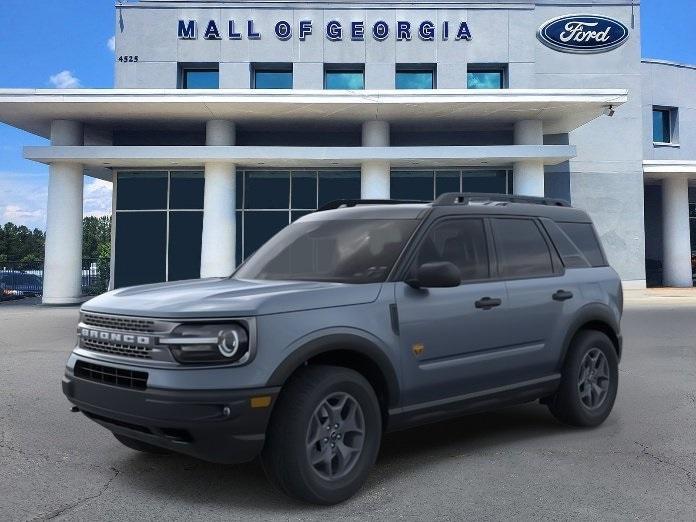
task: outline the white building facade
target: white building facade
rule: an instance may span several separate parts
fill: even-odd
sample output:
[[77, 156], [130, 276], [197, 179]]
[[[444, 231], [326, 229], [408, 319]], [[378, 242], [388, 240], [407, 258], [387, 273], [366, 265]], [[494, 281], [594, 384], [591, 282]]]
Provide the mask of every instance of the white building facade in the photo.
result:
[[640, 61], [640, 7], [628, 0], [542, 0], [404, 2], [400, 1], [183, 1], [145, 0], [117, 3], [115, 90], [0, 90], [0, 121], [51, 139], [49, 146], [25, 148], [25, 157], [50, 165], [44, 303], [65, 303], [80, 300], [82, 176], [112, 180], [114, 189], [111, 287], [180, 279], [227, 275], [281, 227], [335, 199], [432, 199], [445, 192], [494, 192], [562, 198], [591, 213], [608, 256], [627, 287], [692, 286], [689, 186], [696, 175], [696, 69], [684, 65]]

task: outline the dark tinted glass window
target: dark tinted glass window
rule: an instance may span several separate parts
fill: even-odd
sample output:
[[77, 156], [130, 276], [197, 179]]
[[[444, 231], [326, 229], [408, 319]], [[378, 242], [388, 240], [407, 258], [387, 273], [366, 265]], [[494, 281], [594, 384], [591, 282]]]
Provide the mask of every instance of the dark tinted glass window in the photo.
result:
[[435, 181], [436, 197], [437, 197], [445, 193], [460, 192], [460, 173], [452, 171], [444, 171], [435, 173]]
[[653, 141], [657, 143], [671, 143], [671, 133], [670, 110], [666, 109], [653, 109]]
[[171, 212], [169, 219], [169, 256], [168, 281], [187, 279], [196, 279], [200, 277], [200, 263], [202, 230], [203, 212]]
[[546, 219], [542, 219], [542, 222], [564, 264], [568, 268], [585, 268], [590, 267], [590, 263], [575, 245], [561, 229], [553, 221]]
[[236, 229], [235, 256], [236, 266], [239, 266], [242, 262], [244, 258], [243, 253], [243, 212], [237, 210], [236, 215]]
[[246, 211], [244, 217], [244, 257], [247, 258], [279, 231], [289, 224], [289, 212], [287, 211]]
[[361, 90], [364, 89], [364, 71], [360, 70], [348, 71], [350, 70], [325, 70], [325, 89]]
[[392, 199], [407, 199], [424, 200], [429, 201], [433, 200], [434, 180], [432, 171], [392, 171], [390, 181], [390, 193]]
[[507, 190], [507, 179], [505, 171], [464, 171], [462, 174], [462, 192], [506, 194]]
[[203, 209], [204, 193], [204, 177], [202, 172], [172, 172], [170, 184], [170, 209]]
[[166, 227], [167, 217], [166, 212], [119, 212], [116, 219], [115, 287], [120, 287], [165, 281], [166, 273], [165, 259], [166, 253]]
[[332, 201], [340, 199], [359, 199], [361, 195], [361, 180], [359, 171], [327, 171], [323, 172], [319, 172], [319, 207], [320, 207]]
[[396, 70], [395, 85], [396, 89], [434, 89], [434, 74], [433, 70]]
[[292, 70], [257, 70], [254, 71], [254, 88], [259, 89], [293, 89], [293, 75]]
[[585, 256], [592, 266], [605, 266], [607, 263], [605, 259], [598, 239], [596, 236], [592, 225], [588, 223], [558, 223], [559, 226]]
[[215, 69], [184, 69], [183, 72], [182, 87], [185, 89], [219, 89], [219, 70]]
[[290, 173], [287, 171], [258, 171], [246, 173], [245, 186], [245, 208], [250, 209], [289, 209], [289, 195]]
[[117, 210], [136, 210], [167, 209], [167, 196], [168, 172], [145, 171], [143, 172], [124, 172], [118, 173], [117, 192]]
[[401, 251], [413, 232], [418, 220], [378, 220], [356, 219], [352, 220], [312, 220], [291, 224], [263, 246], [234, 276], [243, 279], [331, 281], [358, 284], [384, 281]]
[[292, 197], [291, 206], [295, 209], [315, 209], [317, 202], [317, 177], [315, 172], [292, 172]]
[[436, 225], [430, 230], [420, 247], [416, 260], [415, 268], [425, 263], [448, 261], [453, 263], [459, 268], [463, 281], [484, 279], [489, 277], [489, 258], [483, 221], [479, 219], [459, 219], [457, 220], [449, 220]]
[[504, 88], [504, 76], [502, 70], [475, 70], [467, 72], [467, 85], [469, 89], [500, 89]]
[[532, 277], [550, 275], [554, 273], [553, 265], [550, 251], [546, 242], [535, 222], [531, 220], [521, 219], [493, 219], [492, 223], [498, 260], [498, 265], [501, 276], [506, 277]]

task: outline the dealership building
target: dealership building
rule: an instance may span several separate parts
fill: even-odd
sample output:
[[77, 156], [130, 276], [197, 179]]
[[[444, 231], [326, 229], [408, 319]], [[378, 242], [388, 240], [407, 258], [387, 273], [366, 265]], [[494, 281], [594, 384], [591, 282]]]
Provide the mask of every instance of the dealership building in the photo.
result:
[[509, 193], [566, 199], [592, 216], [610, 261], [628, 288], [692, 285], [692, 249], [696, 249], [696, 145], [696, 66], [641, 59], [640, 3], [636, 0], [484, 0], [409, 2], [401, 0], [205, 1], [140, 0], [116, 2], [115, 89], [94, 90], [0, 90], [0, 121], [51, 140], [46, 146], [25, 147], [25, 157], [50, 166], [43, 301], [56, 304], [80, 301], [83, 176], [97, 177], [113, 182], [111, 287], [161, 281], [226, 275], [283, 226], [335, 199], [432, 199], [445, 192]]

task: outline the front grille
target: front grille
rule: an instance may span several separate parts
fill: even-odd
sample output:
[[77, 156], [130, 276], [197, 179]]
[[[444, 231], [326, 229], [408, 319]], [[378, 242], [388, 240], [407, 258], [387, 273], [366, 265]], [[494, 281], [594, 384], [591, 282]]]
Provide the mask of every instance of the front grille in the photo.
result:
[[144, 346], [135, 346], [91, 339], [80, 339], [80, 346], [88, 350], [109, 354], [142, 359], [152, 359], [152, 348]]
[[151, 333], [156, 331], [155, 324], [153, 320], [100, 315], [89, 313], [84, 313], [82, 319], [83, 323], [90, 326], [132, 332]]
[[148, 376], [147, 372], [134, 371], [90, 363], [83, 361], [78, 361], [75, 366], [74, 372], [76, 377], [82, 378], [88, 380], [133, 389], [142, 390], [146, 389]]

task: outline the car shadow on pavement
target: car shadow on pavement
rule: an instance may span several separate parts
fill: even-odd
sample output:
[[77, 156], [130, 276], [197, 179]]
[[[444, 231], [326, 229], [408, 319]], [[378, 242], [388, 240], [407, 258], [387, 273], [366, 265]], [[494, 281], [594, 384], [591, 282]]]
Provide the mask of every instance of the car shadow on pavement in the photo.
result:
[[[362, 491], [347, 503], [360, 502], [361, 496], [370, 495], [370, 490], [401, 475], [445, 460], [477, 453], [492, 448], [504, 449], [510, 445], [528, 439], [557, 436], [574, 430], [557, 422], [544, 407], [537, 404], [529, 404], [493, 412], [471, 415], [385, 435], [376, 467]], [[205, 503], [208, 509], [263, 511], [265, 517], [275, 513], [287, 516], [297, 513], [306, 515], [314, 510], [322, 511], [330, 508], [304, 505], [289, 499], [274, 489], [266, 479], [258, 460], [248, 463], [228, 466], [208, 463], [178, 455], [161, 457], [133, 454], [114, 466], [119, 468], [121, 478], [127, 478], [130, 487], [161, 497], [170, 498], [185, 505]]]

